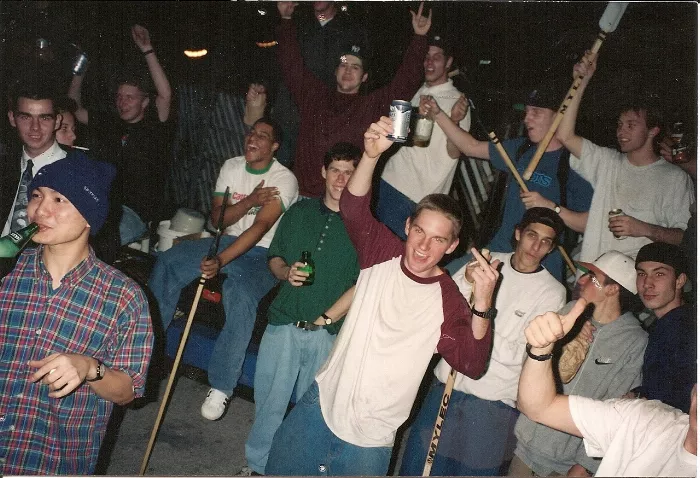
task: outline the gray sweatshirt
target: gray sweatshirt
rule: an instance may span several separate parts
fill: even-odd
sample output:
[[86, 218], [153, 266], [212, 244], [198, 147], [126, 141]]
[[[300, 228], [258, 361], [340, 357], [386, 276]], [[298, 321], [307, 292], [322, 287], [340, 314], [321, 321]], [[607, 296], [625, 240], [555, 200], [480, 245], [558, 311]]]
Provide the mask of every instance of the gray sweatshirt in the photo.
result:
[[[586, 357], [578, 372], [570, 382], [564, 385], [564, 395], [577, 395], [597, 399], [606, 399], [620, 397], [641, 383], [641, 371], [647, 340], [647, 334], [633, 314], [628, 311], [613, 322], [603, 325], [592, 321], [596, 329], [593, 342], [590, 346]], [[515, 432], [518, 442], [514, 453], [536, 473], [542, 477], [554, 472], [565, 475], [571, 466], [577, 463], [595, 473], [601, 460], [587, 457], [581, 438], [564, 433], [534, 422], [521, 413], [516, 424]]]

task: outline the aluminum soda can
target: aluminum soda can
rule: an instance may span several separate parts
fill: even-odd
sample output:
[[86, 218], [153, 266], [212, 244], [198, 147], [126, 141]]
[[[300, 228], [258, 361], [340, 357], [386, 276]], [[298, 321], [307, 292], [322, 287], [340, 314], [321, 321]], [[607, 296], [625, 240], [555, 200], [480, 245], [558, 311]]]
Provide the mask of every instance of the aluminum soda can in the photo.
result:
[[[617, 208], [609, 211], [608, 215], [609, 219], [614, 217], [621, 216], [625, 215], [625, 214], [621, 209]], [[625, 238], [628, 236], [620, 236], [618, 235], [613, 233], [614, 237], [619, 240], [627, 239]]]
[[410, 102], [401, 100], [392, 100], [390, 107], [390, 116], [393, 120], [393, 133], [386, 136], [394, 142], [401, 143], [406, 142], [408, 136], [412, 109], [412, 105]]
[[84, 52], [80, 52], [77, 56], [73, 65], [72, 70], [73, 75], [80, 75], [84, 73], [86, 69], [88, 58]]

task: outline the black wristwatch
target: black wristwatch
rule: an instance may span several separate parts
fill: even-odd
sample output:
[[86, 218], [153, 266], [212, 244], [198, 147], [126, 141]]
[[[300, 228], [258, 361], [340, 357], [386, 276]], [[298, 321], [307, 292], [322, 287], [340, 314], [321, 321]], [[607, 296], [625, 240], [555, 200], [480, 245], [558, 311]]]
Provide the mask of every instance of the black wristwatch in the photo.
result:
[[96, 377], [93, 379], [86, 379], [86, 381], [91, 382], [93, 382], [101, 380], [104, 378], [105, 371], [105, 367], [102, 361], [98, 360], [97, 359], [98, 364], [96, 370]]
[[555, 203], [555, 207], [553, 209], [556, 214], [560, 214], [561, 210], [561, 209], [560, 205], [556, 204]]
[[333, 322], [331, 318], [327, 315], [324, 313], [322, 313], [321, 316], [324, 320], [324, 324], [327, 325], [331, 325]]
[[553, 357], [552, 353], [541, 355], [536, 355], [531, 352], [532, 345], [528, 343], [526, 345], [526, 351], [528, 356], [533, 359], [539, 361], [545, 361], [549, 360]]
[[490, 320], [495, 319], [495, 318], [497, 314], [497, 310], [493, 307], [489, 307], [486, 311], [482, 312], [474, 308], [472, 308], [472, 313], [477, 316], [486, 319]]

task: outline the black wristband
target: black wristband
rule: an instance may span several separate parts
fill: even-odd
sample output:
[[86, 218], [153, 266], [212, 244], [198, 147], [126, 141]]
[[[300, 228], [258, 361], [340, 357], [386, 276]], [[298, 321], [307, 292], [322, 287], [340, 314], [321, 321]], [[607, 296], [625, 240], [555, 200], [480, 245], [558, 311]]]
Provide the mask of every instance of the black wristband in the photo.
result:
[[141, 53], [145, 56], [151, 53], [154, 53], [154, 49], [152, 48], [150, 49]]
[[533, 359], [539, 361], [546, 361], [552, 359], [553, 355], [552, 353], [547, 354], [543, 355], [536, 355], [531, 352], [532, 345], [528, 343], [526, 345], [526, 351], [528, 356]]

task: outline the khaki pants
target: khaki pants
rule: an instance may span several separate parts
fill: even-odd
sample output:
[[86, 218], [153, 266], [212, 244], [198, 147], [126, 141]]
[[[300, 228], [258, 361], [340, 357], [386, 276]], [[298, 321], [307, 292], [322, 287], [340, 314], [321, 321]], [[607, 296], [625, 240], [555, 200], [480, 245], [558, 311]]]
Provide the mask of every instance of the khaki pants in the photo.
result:
[[[539, 476], [533, 471], [529, 468], [527, 464], [522, 461], [517, 455], [514, 455], [509, 468], [508, 472], [508, 476]], [[546, 476], [565, 476], [554, 472]]]

